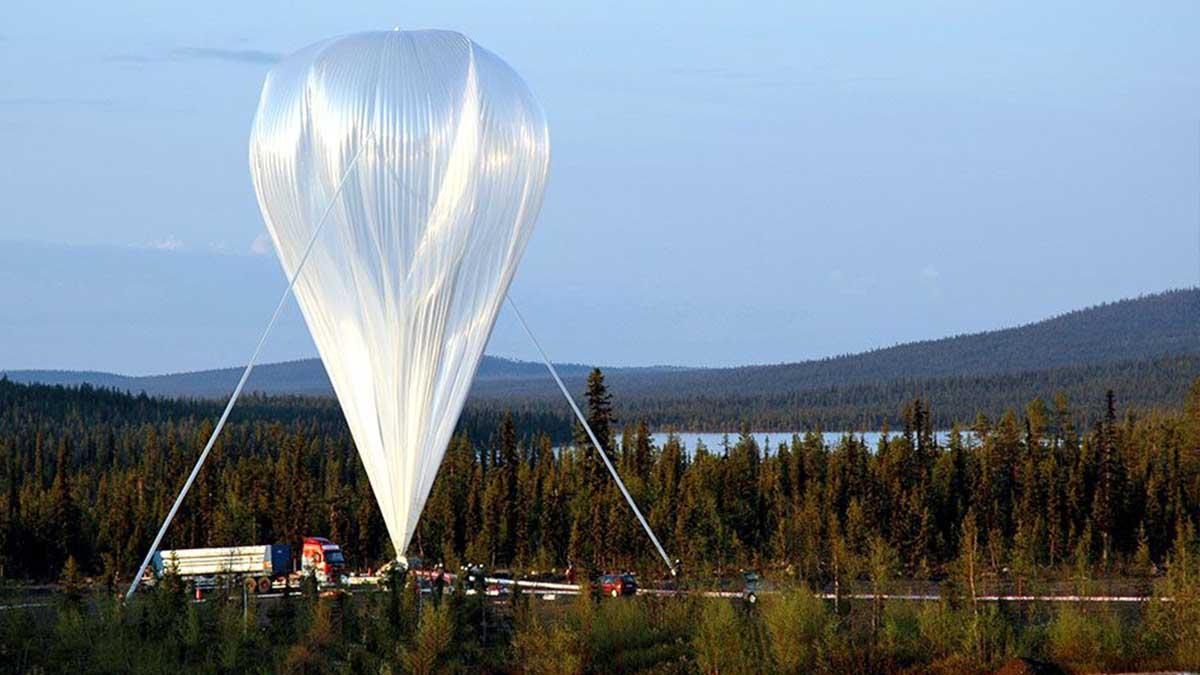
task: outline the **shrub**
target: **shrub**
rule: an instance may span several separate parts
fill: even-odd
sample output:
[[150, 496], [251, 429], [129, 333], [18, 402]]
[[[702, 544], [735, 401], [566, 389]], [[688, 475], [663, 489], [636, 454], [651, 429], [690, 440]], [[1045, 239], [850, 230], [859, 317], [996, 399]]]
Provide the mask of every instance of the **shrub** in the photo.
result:
[[584, 671], [584, 661], [581, 655], [582, 646], [580, 637], [577, 632], [567, 625], [560, 623], [547, 627], [534, 617], [526, 623], [518, 626], [513, 638], [514, 669], [518, 672], [528, 673], [532, 675], [575, 675]]
[[764, 598], [761, 607], [762, 620], [766, 628], [769, 655], [777, 672], [788, 673], [808, 672], [815, 668], [821, 651], [823, 637], [833, 618], [823, 602], [806, 588]]
[[763, 670], [755, 657], [754, 642], [754, 633], [744, 621], [740, 621], [730, 602], [719, 600], [711, 600], [703, 605], [691, 641], [695, 662], [700, 672], [711, 674], [726, 673], [757, 673]]
[[968, 644], [968, 630], [971, 620], [971, 613], [969, 609], [956, 608], [950, 602], [922, 603], [917, 613], [917, 619], [922, 649], [928, 659], [933, 660], [945, 658], [958, 652]]
[[440, 671], [445, 665], [446, 658], [454, 639], [454, 626], [450, 616], [450, 609], [445, 605], [430, 605], [422, 612], [410, 645], [401, 648], [401, 660], [406, 670], [417, 675], [427, 675]]
[[635, 651], [653, 644], [656, 638], [650, 619], [643, 603], [633, 600], [616, 601], [599, 603], [593, 615], [591, 631], [588, 637], [589, 652], [593, 655], [593, 665], [597, 670], [610, 671], [615, 669], [626, 653]]
[[1073, 604], [1064, 603], [1055, 616], [1050, 626], [1047, 637], [1047, 649], [1050, 656], [1056, 661], [1068, 664], [1077, 669], [1094, 670], [1118, 663], [1123, 657], [1124, 644], [1122, 629], [1118, 615], [1108, 611], [1086, 611]]
[[967, 625], [967, 642], [965, 652], [972, 654], [981, 668], [986, 670], [994, 669], [1014, 655], [1014, 644], [1012, 627], [998, 606], [994, 604], [980, 605], [979, 611]]
[[1197, 552], [1196, 538], [1189, 523], [1178, 528], [1172, 555], [1167, 564], [1168, 574], [1156, 587], [1154, 594], [1171, 600], [1152, 602], [1148, 608], [1145, 633], [1148, 647], [1163, 655], [1167, 666], [1182, 669], [1200, 669], [1200, 556]]
[[922, 641], [921, 624], [919, 608], [908, 602], [894, 602], [888, 604], [884, 609], [883, 628], [879, 643], [889, 661], [900, 664], [910, 664], [922, 661], [926, 655]]

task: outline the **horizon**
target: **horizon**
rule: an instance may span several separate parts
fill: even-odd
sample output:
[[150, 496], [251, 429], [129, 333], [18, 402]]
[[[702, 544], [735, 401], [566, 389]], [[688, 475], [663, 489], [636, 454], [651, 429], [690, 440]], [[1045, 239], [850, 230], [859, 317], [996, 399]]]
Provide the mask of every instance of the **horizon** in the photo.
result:
[[[714, 370], [799, 365], [850, 358], [895, 348], [940, 342], [1017, 330], [1057, 320], [1073, 314], [1124, 303], [1189, 291], [1200, 291], [1200, 284], [1186, 287], [1169, 288], [1101, 302], [1060, 312], [1027, 322], [971, 332], [949, 334], [878, 346], [859, 351], [832, 354], [799, 360], [710, 366], [683, 365], [670, 363], [616, 364], [554, 359], [554, 364], [558, 367], [599, 368], [603, 370], [673, 369], [690, 370]], [[84, 368], [63, 368], [49, 367], [41, 368], [9, 367], [0, 362], [0, 377], [12, 373], [92, 373], [133, 379], [183, 375], [222, 371], [236, 371], [245, 367], [243, 362], [188, 370], [167, 370], [158, 372], [136, 373]], [[319, 355], [315, 354], [279, 360], [261, 360], [256, 364], [256, 368], [305, 362], [320, 361]], [[538, 357], [528, 358], [493, 353], [485, 350], [483, 357], [519, 364], [543, 365]], [[292, 316], [292, 321], [302, 326], [300, 317]]]

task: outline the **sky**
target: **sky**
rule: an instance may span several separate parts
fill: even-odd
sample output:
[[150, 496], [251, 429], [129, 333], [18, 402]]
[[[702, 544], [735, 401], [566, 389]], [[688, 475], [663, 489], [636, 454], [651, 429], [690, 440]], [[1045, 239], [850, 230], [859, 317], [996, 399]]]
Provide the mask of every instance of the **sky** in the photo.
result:
[[[279, 57], [330, 35], [372, 29], [436, 27], [459, 30], [508, 61], [527, 81], [548, 113], [554, 156], [545, 205], [511, 292], [554, 359], [616, 365], [727, 365], [794, 361], [1024, 323], [1087, 305], [1198, 283], [1200, 255], [1200, 2], [893, 3], [700, 3], [444, 2], [41, 2], [9, 0], [0, 27], [0, 368], [84, 368], [138, 374], [235, 365], [248, 356], [285, 283], [268, 242], [249, 180], [246, 140], [264, 76]], [[315, 355], [294, 307], [269, 343], [268, 360]], [[531, 359], [535, 354], [510, 315], [501, 315], [488, 350], [494, 354]]]

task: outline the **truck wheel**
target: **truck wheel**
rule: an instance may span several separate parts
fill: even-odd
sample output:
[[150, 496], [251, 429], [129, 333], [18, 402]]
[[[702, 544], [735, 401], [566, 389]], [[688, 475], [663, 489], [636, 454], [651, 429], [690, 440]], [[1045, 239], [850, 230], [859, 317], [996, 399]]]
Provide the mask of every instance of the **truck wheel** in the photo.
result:
[[262, 577], [257, 581], [258, 593], [269, 593], [272, 589], [272, 583], [270, 577]]
[[244, 580], [244, 586], [246, 590], [250, 594], [256, 594], [258, 586], [256, 580], [253, 578], [249, 577]]

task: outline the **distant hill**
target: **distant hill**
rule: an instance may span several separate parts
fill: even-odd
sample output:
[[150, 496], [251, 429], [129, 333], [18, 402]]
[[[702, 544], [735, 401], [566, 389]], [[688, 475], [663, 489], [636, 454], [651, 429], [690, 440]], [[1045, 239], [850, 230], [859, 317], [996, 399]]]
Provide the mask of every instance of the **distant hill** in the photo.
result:
[[[641, 371], [634, 369], [605, 370], [607, 379], [619, 400], [676, 401], [697, 398], [746, 397], [787, 397], [795, 393], [906, 382], [987, 376], [1058, 372], [1098, 372], [1105, 366], [1151, 361], [1165, 357], [1200, 354], [1200, 289], [1170, 291], [1078, 310], [1046, 320], [1014, 328], [906, 344], [863, 353], [797, 363], [726, 368]], [[471, 392], [479, 400], [555, 399], [558, 395], [548, 377], [525, 380], [510, 378], [480, 378]], [[582, 391], [586, 372], [563, 375], [572, 391]]]
[[[877, 397], [893, 407], [898, 392], [941, 392], [948, 399], [942, 410], [956, 410], [968, 400], [989, 406], [1020, 400], [1018, 395], [1047, 395], [1046, 387], [1066, 388], [1084, 395], [1104, 381], [1120, 381], [1124, 387], [1139, 387], [1142, 404], [1152, 405], [1158, 397], [1176, 397], [1182, 380], [1199, 374], [1197, 359], [1181, 358], [1200, 354], [1200, 289], [1181, 289], [1100, 305], [1014, 328], [905, 344], [858, 354], [797, 363], [726, 368], [604, 368], [608, 383], [627, 412], [682, 426], [711, 426], [700, 419], [726, 424], [725, 415], [702, 411], [703, 406], [745, 411], [746, 416], [773, 427], [795, 422], [800, 411], [820, 402], [821, 418], [846, 420], [859, 405], [858, 419], [889, 413], [871, 406]], [[84, 383], [155, 395], [223, 398], [236, 383], [240, 368], [130, 378], [109, 373], [54, 371], [7, 371], [14, 381], [70, 385]], [[542, 364], [484, 356], [472, 390], [472, 400], [483, 406], [553, 404], [559, 395]], [[312, 359], [259, 366], [252, 376], [247, 390], [273, 394], [327, 395], [332, 391], [320, 361]], [[582, 392], [590, 365], [561, 364], [558, 370], [573, 391]]]
[[[1036, 397], [1053, 408], [1053, 396], [1066, 395], [1077, 424], [1089, 424], [1103, 414], [1106, 390], [1115, 391], [1119, 411], [1141, 413], [1157, 408], [1182, 406], [1193, 383], [1200, 379], [1200, 355], [1195, 354], [1094, 365], [1083, 365], [1009, 373], [997, 373], [924, 378], [906, 378], [842, 386], [831, 386], [763, 394], [730, 394], [718, 390], [685, 392], [676, 395], [635, 396], [614, 385], [618, 417], [625, 421], [643, 418], [656, 429], [673, 428], [691, 431], [735, 431], [745, 424], [753, 429], [767, 431], [792, 431], [818, 427], [828, 430], [879, 430], [884, 422], [895, 428], [902, 423], [902, 404], [920, 396], [930, 408], [936, 425], [944, 429], [956, 422], [970, 424], [979, 412], [995, 419], [1007, 411], [1020, 411]], [[499, 412], [521, 398], [477, 400], [474, 406]], [[552, 409], [558, 403], [550, 398], [524, 399], [522, 410]]]
[[[847, 386], [907, 379], [951, 377], [990, 374], [1007, 374], [1086, 365], [1100, 365], [1157, 358], [1162, 356], [1200, 353], [1200, 290], [1187, 288], [1095, 306], [1020, 327], [911, 343], [857, 354], [797, 363], [714, 369], [699, 369], [657, 374], [651, 379], [614, 373], [613, 381], [626, 395], [645, 396], [665, 388], [673, 391], [712, 394], [760, 395], [837, 386]], [[475, 388], [481, 394], [510, 395], [517, 392], [492, 386]]]
[[[1, 372], [14, 382], [72, 386], [84, 384], [156, 396], [219, 398], [230, 394], [243, 369], [239, 367], [149, 376], [131, 376], [95, 371], [38, 370], [11, 370]], [[246, 391], [267, 394], [332, 395], [332, 388], [319, 358], [257, 365], [246, 386]], [[476, 375], [475, 386], [496, 386], [503, 389], [528, 383], [553, 385], [544, 364], [484, 355]], [[658, 373], [681, 372], [688, 369], [664, 366], [606, 369], [606, 372], [626, 374], [630, 376], [648, 376]], [[555, 365], [561, 376], [568, 380], [584, 381], [592, 366], [567, 363]]]

